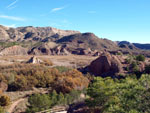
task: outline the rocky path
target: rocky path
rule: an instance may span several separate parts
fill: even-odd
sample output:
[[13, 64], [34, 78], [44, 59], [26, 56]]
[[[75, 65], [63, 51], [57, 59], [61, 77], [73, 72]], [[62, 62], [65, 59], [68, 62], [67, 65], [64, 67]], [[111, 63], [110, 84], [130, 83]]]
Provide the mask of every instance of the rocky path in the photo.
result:
[[26, 99], [22, 98], [12, 103], [10, 107], [7, 111], [9, 113], [13, 113], [14, 110], [17, 105], [21, 102], [25, 100]]

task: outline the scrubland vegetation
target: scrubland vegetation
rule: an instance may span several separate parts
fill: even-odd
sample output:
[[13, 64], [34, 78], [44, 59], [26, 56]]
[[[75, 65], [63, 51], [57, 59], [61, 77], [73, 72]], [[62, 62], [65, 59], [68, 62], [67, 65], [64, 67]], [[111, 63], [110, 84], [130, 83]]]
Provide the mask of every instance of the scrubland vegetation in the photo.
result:
[[118, 79], [104, 78], [98, 77], [94, 78], [94, 80], [92, 84], [90, 84], [89, 89], [88, 87], [87, 93], [90, 97], [90, 98], [86, 100], [87, 104], [91, 107], [91, 111], [93, 108], [93, 112], [96, 109], [100, 111], [98, 112], [105, 113], [149, 113], [150, 111], [150, 107], [149, 109], [150, 103], [150, 80], [150, 75], [146, 74], [144, 75], [142, 75], [140, 79], [138, 79], [134, 76], [130, 77], [125, 78], [127, 79], [116, 80]]
[[[0, 66], [0, 82], [5, 82], [8, 86], [7, 91], [15, 92], [16, 91], [26, 91], [31, 90], [34, 88], [46, 88], [50, 91], [45, 94], [34, 94], [28, 96], [28, 103], [26, 111], [28, 113], [33, 113], [45, 110], [50, 109], [55, 106], [64, 106], [80, 102], [78, 101], [83, 101], [88, 108], [87, 113], [150, 113], [150, 74], [150, 65], [146, 65], [143, 71], [141, 71], [139, 66], [144, 60], [145, 62], [145, 57], [141, 55], [138, 56], [131, 56], [127, 57], [125, 61], [127, 65], [126, 71], [128, 72], [124, 77], [120, 79], [107, 77], [105, 78], [99, 77], [95, 77], [89, 73], [84, 75], [78, 70], [62, 66], [50, 67], [54, 63], [47, 61], [43, 64], [31, 64], [19, 63], [11, 65], [4, 66]], [[11, 101], [9, 97], [5, 95], [1, 91], [0, 96], [0, 113], [3, 113], [6, 106], [10, 105]], [[85, 96], [83, 100], [79, 97], [82, 93]]]
[[[29, 98], [29, 101], [30, 105], [27, 111], [32, 113], [33, 112], [43, 110], [49, 108], [50, 108], [55, 105], [63, 104], [63, 105], [71, 103], [76, 99], [79, 97], [78, 93], [74, 94], [76, 91], [77, 90], [83, 90], [83, 89], [88, 87], [89, 82], [88, 78], [83, 75], [82, 73], [75, 69], [65, 67], [61, 66], [57, 66], [56, 68], [50, 68], [49, 65], [37, 64], [15, 64], [11, 65], [5, 66], [0, 66], [0, 81], [5, 83], [8, 84], [8, 91], [23, 91], [32, 90], [33, 87], [40, 88], [46, 88], [50, 90], [50, 94], [43, 94], [34, 95]], [[1, 96], [0, 99], [0, 106], [4, 107], [5, 106], [9, 105], [10, 101], [6, 96]], [[39, 105], [41, 108], [37, 109]], [[74, 93], [70, 93], [73, 92], [74, 92]], [[43, 101], [43, 106], [42, 104]]]
[[69, 92], [73, 89], [82, 89], [88, 86], [88, 79], [82, 75], [83, 74], [75, 69], [68, 69], [67, 71], [65, 67], [63, 70], [63, 67], [51, 68], [48, 67], [43, 65], [25, 64], [16, 64], [14, 65], [4, 66], [0, 67], [1, 77], [1, 81], [5, 81], [8, 85], [8, 90], [10, 91], [29, 90], [33, 88], [31, 87], [43, 87], [41, 88], [51, 87], [51, 88], [61, 92]]
[[68, 105], [73, 103], [74, 102], [79, 100], [80, 99], [80, 95], [82, 91], [72, 90], [70, 93], [64, 94], [60, 92], [61, 93], [57, 93], [54, 89], [53, 92], [49, 94], [36, 94], [30, 97], [29, 98], [29, 104], [31, 105], [29, 105], [27, 110], [25, 111], [28, 113], [34, 113], [40, 111], [46, 110], [51, 108], [52, 107], [56, 105]]

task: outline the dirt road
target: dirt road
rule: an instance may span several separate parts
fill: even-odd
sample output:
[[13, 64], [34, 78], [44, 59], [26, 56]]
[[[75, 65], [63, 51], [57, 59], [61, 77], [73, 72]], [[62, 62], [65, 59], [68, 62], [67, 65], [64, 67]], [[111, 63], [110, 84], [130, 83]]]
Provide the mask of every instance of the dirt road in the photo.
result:
[[13, 111], [15, 108], [20, 102], [25, 100], [26, 99], [22, 98], [18, 100], [14, 102], [13, 101], [13, 105], [12, 103], [7, 111], [9, 113], [13, 113]]

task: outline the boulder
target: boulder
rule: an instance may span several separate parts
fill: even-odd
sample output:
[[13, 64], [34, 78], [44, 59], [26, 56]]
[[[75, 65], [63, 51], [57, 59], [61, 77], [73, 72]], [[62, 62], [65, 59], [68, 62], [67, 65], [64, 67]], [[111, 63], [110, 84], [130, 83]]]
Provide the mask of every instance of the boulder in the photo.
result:
[[97, 59], [92, 62], [88, 68], [89, 68], [90, 72], [97, 76], [105, 76], [103, 77], [108, 76], [112, 76], [118, 73], [121, 73], [123, 70], [122, 65], [118, 58], [115, 56], [105, 52], [106, 53], [101, 54]]
[[34, 56], [30, 58], [27, 62], [27, 63], [38, 64], [42, 63], [43, 61]]

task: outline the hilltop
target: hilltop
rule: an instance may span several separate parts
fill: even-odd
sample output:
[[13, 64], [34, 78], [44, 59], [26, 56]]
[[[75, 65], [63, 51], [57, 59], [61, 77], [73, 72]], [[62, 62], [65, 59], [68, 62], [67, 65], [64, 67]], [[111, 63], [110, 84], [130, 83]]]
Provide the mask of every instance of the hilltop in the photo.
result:
[[[144, 49], [149, 48], [149, 45], [145, 45], [132, 43], [123, 41], [124, 42], [117, 42], [117, 43], [107, 39], [99, 38], [99, 37], [92, 33], [82, 33], [78, 31], [66, 30], [62, 30], [51, 27], [35, 27], [31, 26], [23, 27], [11, 28], [0, 25], [0, 54], [3, 55], [68, 55], [72, 54], [79, 55], [89, 55], [96, 56], [100, 54], [101, 52], [106, 51], [116, 54], [121, 51], [124, 54], [143, 54], [147, 56], [149, 56], [150, 51], [141, 50]], [[18, 49], [13, 49], [13, 48], [17, 48]]]

